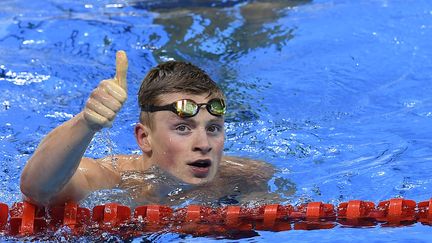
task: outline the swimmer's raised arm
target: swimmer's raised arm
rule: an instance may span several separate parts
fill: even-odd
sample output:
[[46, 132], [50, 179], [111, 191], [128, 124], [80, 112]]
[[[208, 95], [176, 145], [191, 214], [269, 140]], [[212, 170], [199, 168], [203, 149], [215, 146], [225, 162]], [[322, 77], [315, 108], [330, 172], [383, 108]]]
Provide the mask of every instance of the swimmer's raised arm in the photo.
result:
[[69, 200], [80, 200], [94, 190], [112, 187], [119, 182], [119, 174], [113, 168], [83, 157], [83, 155], [96, 132], [105, 127], [111, 127], [115, 117], [127, 98], [126, 76], [128, 65], [127, 57], [125, 51], [117, 51], [116, 56], [116, 73], [114, 79], [104, 80], [92, 92], [82, 112], [49, 133], [43, 140], [27, 163], [21, 175], [21, 190], [28, 200], [41, 205], [46, 205]]

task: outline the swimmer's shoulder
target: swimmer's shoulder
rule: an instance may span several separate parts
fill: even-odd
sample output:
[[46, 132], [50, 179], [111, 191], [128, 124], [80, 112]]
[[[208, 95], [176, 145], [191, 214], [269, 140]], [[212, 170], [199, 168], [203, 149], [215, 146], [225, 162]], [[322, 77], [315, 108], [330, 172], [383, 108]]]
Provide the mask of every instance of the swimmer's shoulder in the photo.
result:
[[223, 156], [220, 167], [221, 173], [226, 174], [231, 174], [233, 173], [241, 176], [244, 175], [248, 175], [248, 177], [253, 173], [257, 177], [264, 179], [268, 179], [272, 178], [276, 170], [274, 166], [264, 161], [241, 157], [229, 156]]

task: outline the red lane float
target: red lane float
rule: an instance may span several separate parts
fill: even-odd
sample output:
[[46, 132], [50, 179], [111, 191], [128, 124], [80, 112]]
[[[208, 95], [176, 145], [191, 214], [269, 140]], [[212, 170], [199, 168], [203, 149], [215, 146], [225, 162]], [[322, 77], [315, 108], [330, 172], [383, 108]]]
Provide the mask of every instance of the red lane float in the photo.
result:
[[372, 202], [356, 200], [340, 203], [335, 209], [334, 205], [320, 202], [312, 202], [297, 206], [273, 204], [250, 208], [237, 206], [229, 206], [217, 208], [195, 205], [190, 205], [184, 208], [174, 209], [166, 206], [156, 205], [149, 205], [136, 207], [133, 212], [127, 206], [111, 203], [94, 207], [92, 211], [72, 202], [50, 208], [37, 207], [27, 202], [17, 202], [9, 209], [6, 204], [0, 203], [0, 233], [13, 236], [24, 236], [47, 232], [54, 232], [62, 227], [67, 227], [72, 234], [81, 235], [97, 232], [111, 232], [127, 237], [131, 237], [150, 232], [167, 231], [197, 235], [231, 235], [258, 230], [283, 231], [290, 230], [330, 229], [338, 224], [350, 227], [373, 226], [380, 224], [382, 226], [394, 226], [407, 225], [419, 222], [425, 225], [432, 225], [432, 198], [428, 201], [419, 202], [398, 198], [382, 201], [377, 206]]
[[432, 225], [432, 197], [429, 201], [425, 201], [418, 203], [417, 211], [418, 219], [419, 217], [418, 221], [424, 224], [428, 225]]
[[7, 223], [8, 217], [8, 206], [6, 204], [0, 203], [0, 233], [3, 232], [4, 232], [5, 227]]

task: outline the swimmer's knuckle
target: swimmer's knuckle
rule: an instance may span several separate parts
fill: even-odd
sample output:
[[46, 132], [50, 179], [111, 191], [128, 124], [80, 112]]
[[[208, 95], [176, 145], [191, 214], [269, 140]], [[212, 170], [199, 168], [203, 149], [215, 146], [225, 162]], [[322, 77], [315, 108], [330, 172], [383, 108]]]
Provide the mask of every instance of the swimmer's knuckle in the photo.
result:
[[107, 86], [106, 85], [104, 82], [101, 82], [99, 86], [97, 88], [100, 92], [101, 88], [103, 90], [105, 90]]
[[108, 92], [107, 90], [111, 89], [111, 82], [104, 80], [106, 81], [102, 81], [98, 88], [102, 90], [104, 92]]
[[110, 81], [109, 79], [106, 79], [101, 81], [99, 86], [104, 87], [108, 86], [111, 82]]
[[90, 98], [89, 98], [86, 103], [86, 107], [90, 108], [94, 106], [94, 99]]
[[112, 110], [116, 113], [121, 109], [122, 105], [120, 104], [115, 104], [114, 106], [113, 104], [113, 109]]
[[100, 124], [104, 126], [105, 125], [110, 121], [105, 117], [101, 117], [100, 120]]
[[111, 107], [112, 112], [117, 113], [119, 109], [118, 110], [118, 106], [114, 105]]
[[95, 107], [99, 107], [101, 103], [98, 99], [98, 97], [95, 97], [95, 99], [92, 99], [91, 102], [92, 106]]
[[97, 123], [96, 119], [94, 115], [91, 111], [87, 110], [85, 111], [84, 112], [84, 117], [87, 122], [93, 123]]
[[91, 93], [90, 98], [97, 99], [100, 97], [101, 89], [98, 88], [96, 89]]
[[119, 102], [123, 104], [127, 99], [127, 95], [121, 95], [123, 96], [119, 97]]
[[108, 115], [108, 119], [109, 121], [113, 121], [115, 119], [116, 115], [116, 113], [112, 112]]

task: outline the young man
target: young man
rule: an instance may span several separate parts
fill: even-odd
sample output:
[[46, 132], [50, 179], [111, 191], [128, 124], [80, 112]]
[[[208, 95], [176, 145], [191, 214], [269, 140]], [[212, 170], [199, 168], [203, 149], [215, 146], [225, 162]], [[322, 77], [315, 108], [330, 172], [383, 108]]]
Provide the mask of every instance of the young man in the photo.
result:
[[180, 62], [167, 62], [152, 69], [143, 80], [138, 97], [141, 109], [140, 120], [135, 127], [136, 142], [142, 151], [142, 155], [118, 155], [113, 157], [99, 159], [83, 158], [83, 154], [97, 131], [111, 126], [116, 115], [127, 98], [126, 76], [128, 63], [125, 52], [119, 51], [116, 55], [116, 73], [113, 79], [103, 80], [91, 94], [82, 112], [55, 129], [46, 136], [26, 165], [21, 176], [21, 189], [27, 200], [40, 205], [49, 205], [63, 203], [70, 200], [79, 201], [92, 192], [100, 189], [121, 188], [129, 191], [132, 199], [137, 203], [156, 203], [173, 204], [180, 203], [179, 199], [193, 198], [204, 203], [240, 195], [246, 196], [254, 193], [267, 192], [267, 181], [273, 175], [273, 168], [269, 165], [261, 162], [231, 157], [223, 157], [224, 135], [224, 116], [226, 108], [223, 93], [211, 78], [200, 69], [191, 64]]

